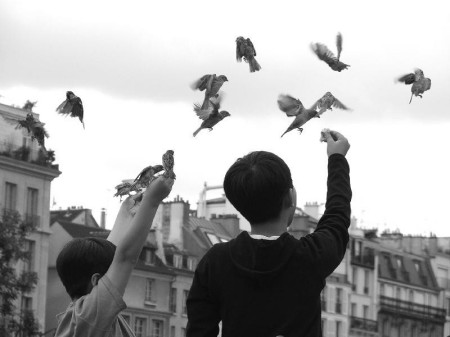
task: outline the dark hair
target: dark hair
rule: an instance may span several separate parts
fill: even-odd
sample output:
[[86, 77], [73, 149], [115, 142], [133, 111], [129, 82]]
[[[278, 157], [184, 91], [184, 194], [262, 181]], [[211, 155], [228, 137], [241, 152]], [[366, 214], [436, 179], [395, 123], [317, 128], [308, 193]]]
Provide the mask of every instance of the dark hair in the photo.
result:
[[224, 181], [224, 187], [225, 195], [235, 208], [252, 224], [256, 224], [276, 218], [280, 214], [282, 207], [283, 199], [293, 186], [290, 170], [286, 163], [279, 157], [272, 153], [264, 151], [255, 151], [239, 159], [230, 167], [225, 176]]
[[113, 260], [116, 248], [114, 244], [107, 240], [102, 238], [76, 238], [67, 243], [63, 248], [57, 257], [56, 266], [58, 274], [67, 292], [72, 299], [78, 298], [85, 295], [89, 292], [89, 285], [92, 275], [98, 273], [103, 276], [107, 271]]

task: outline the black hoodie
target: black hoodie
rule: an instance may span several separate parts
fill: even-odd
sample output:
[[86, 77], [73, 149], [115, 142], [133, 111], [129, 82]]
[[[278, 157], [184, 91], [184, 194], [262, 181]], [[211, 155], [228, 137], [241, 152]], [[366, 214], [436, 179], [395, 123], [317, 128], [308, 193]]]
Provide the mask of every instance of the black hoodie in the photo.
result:
[[339, 154], [332, 154], [328, 161], [328, 185], [326, 209], [314, 232], [298, 240], [287, 233], [282, 234], [277, 240], [262, 240], [252, 239], [247, 232], [243, 232], [236, 238], [227, 243], [216, 244], [207, 253], [198, 265], [187, 301], [188, 320], [187, 337], [216, 337], [219, 331], [218, 324], [222, 320], [222, 337], [274, 337], [281, 335], [285, 337], [322, 336], [320, 294], [325, 284], [325, 278], [332, 273], [343, 259], [349, 238], [348, 229], [350, 222], [350, 203], [352, 194], [350, 186], [349, 167], [346, 158]]

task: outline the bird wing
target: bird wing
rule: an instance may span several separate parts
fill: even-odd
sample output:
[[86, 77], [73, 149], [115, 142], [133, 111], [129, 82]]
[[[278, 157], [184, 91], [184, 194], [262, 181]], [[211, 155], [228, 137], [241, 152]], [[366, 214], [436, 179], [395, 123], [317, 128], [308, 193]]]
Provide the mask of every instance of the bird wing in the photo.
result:
[[342, 45], [343, 41], [341, 33], [338, 33], [336, 38], [337, 54], [337, 61], [338, 59], [339, 61], [342, 50]]
[[206, 89], [208, 81], [211, 75], [208, 74], [203, 76], [202, 77], [193, 83], [192, 82], [191, 88], [194, 90], [198, 90], [202, 91]]
[[72, 117], [80, 117], [82, 121], [83, 118], [84, 110], [82, 102], [80, 98], [78, 96], [73, 103], [72, 112]]
[[208, 104], [208, 109], [203, 109], [201, 108], [201, 104], [197, 103], [194, 103], [194, 107], [193, 109], [197, 115], [200, 119], [204, 120], [208, 119], [213, 110], [213, 108], [209, 105]]
[[149, 167], [144, 168], [138, 175], [135, 179], [134, 182], [139, 181], [146, 173], [151, 167], [152, 166], [147, 166]]
[[311, 107], [310, 109], [313, 110], [317, 110], [319, 108], [320, 110], [322, 103], [322, 98], [321, 98], [315, 102]]
[[414, 73], [411, 73], [404, 75], [398, 78], [397, 80], [398, 82], [402, 82], [406, 84], [407, 85], [411, 84], [415, 82], [415, 75]]
[[253, 44], [249, 38], [247, 38], [248, 47], [251, 48], [253, 55], [254, 56], [256, 56], [256, 51]]
[[333, 107], [345, 110], [349, 110], [349, 108], [347, 107], [341, 102], [336, 98], [335, 98], [333, 103], [332, 105]]
[[431, 87], [431, 79], [427, 78], [425, 78], [425, 90], [429, 90]]
[[296, 99], [289, 95], [279, 95], [278, 101], [277, 102], [280, 110], [281, 110], [286, 113], [287, 116], [295, 116], [299, 115], [302, 111], [304, 107], [300, 100]]
[[323, 44], [319, 43], [314, 43], [316, 44], [311, 44], [311, 48], [312, 50], [317, 56], [320, 60], [324, 61], [328, 64], [338, 61], [337, 59], [331, 51]]
[[244, 52], [245, 48], [243, 44], [243, 40], [242, 39], [238, 39], [236, 42], [236, 58], [238, 62], [241, 62], [242, 60], [243, 55], [244, 57]]

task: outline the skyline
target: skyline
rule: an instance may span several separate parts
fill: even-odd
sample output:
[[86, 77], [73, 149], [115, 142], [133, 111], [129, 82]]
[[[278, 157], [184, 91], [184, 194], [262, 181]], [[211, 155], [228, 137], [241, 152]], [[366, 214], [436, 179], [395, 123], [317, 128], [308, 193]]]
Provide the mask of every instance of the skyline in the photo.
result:
[[[39, 4], [25, 1], [0, 2], [0, 96], [0, 103], [23, 105], [27, 99], [38, 102], [34, 110], [49, 130], [48, 148], [54, 149], [62, 175], [52, 183], [52, 195], [63, 208], [74, 205], [92, 208], [97, 219], [101, 207], [107, 207], [107, 228], [111, 228], [120, 200], [113, 197], [114, 187], [124, 179], [134, 178], [144, 167], [158, 162], [167, 149], [175, 149], [175, 170], [177, 178], [169, 200], [178, 195], [195, 207], [204, 182], [213, 185], [221, 184], [227, 168], [239, 157], [253, 150], [263, 149], [278, 154], [289, 165], [298, 194], [298, 207], [308, 202], [325, 202], [326, 186], [326, 145], [319, 142], [320, 130], [326, 127], [339, 131], [349, 139], [351, 147], [347, 156], [350, 163], [353, 194], [352, 208], [356, 217], [369, 227], [398, 228], [404, 233], [450, 235], [449, 220], [444, 217], [448, 198], [450, 165], [446, 159], [450, 118], [445, 106], [447, 83], [450, 78], [450, 13], [417, 1], [389, 3], [384, 0], [371, 6], [353, 1], [327, 2], [326, 12], [321, 4], [310, 3], [306, 6], [284, 0], [276, 7], [265, 4], [258, 5], [259, 16], [250, 4], [231, 2], [217, 10], [202, 1], [190, 5], [182, 2], [151, 4], [135, 1], [124, 7], [117, 3], [80, 1], [68, 11], [65, 3], [50, 0]], [[192, 110], [192, 103], [202, 101], [203, 93], [191, 90], [189, 85], [206, 73], [225, 74], [229, 80], [222, 88], [225, 95], [222, 106], [232, 114], [210, 132], [203, 130], [194, 139], [191, 134], [202, 123]], [[292, 121], [277, 108], [276, 101], [279, 94], [291, 94], [309, 107], [327, 91], [331, 91], [351, 112], [334, 109], [307, 123], [301, 136], [294, 130], [280, 139], [282, 133]], [[334, 72], [310, 51], [310, 42], [322, 42], [335, 51], [334, 41], [338, 31], [343, 35], [342, 60], [351, 66], [340, 73]], [[431, 89], [408, 104], [411, 93], [409, 86], [394, 83], [395, 78], [412, 71], [418, 66], [432, 82]], [[235, 38], [240, 35], [252, 38], [262, 70], [251, 74], [246, 63], [237, 63], [235, 57]], [[77, 119], [60, 117], [54, 110], [65, 98], [66, 90], [71, 90], [84, 101], [86, 131]], [[402, 18], [418, 17], [425, 22], [419, 31], [400, 23]], [[218, 23], [211, 28], [201, 19], [207, 17], [210, 10]]]

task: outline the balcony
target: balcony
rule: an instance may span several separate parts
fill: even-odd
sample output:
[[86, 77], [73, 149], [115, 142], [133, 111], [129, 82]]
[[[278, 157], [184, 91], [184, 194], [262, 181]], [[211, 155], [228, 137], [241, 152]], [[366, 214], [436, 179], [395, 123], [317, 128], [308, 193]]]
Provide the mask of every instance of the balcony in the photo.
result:
[[380, 296], [380, 312], [382, 311], [415, 318], [431, 320], [438, 323], [444, 323], [446, 315], [445, 309], [424, 305], [414, 303], [384, 296]]
[[374, 269], [375, 261], [374, 254], [370, 252], [358, 255], [352, 255], [351, 258], [351, 262], [352, 264], [372, 269]]
[[362, 318], [351, 316], [350, 319], [350, 329], [362, 330], [366, 332], [370, 332], [377, 333], [378, 331], [378, 325], [377, 321]]
[[9, 145], [2, 148], [0, 148], [0, 156], [7, 157], [17, 160], [30, 163], [41, 166], [47, 167], [53, 169], [59, 169], [59, 165], [53, 163], [55, 160], [55, 155], [53, 150], [48, 150], [46, 154], [41, 150], [36, 150], [29, 147], [23, 146], [18, 147], [11, 144], [7, 144]]

